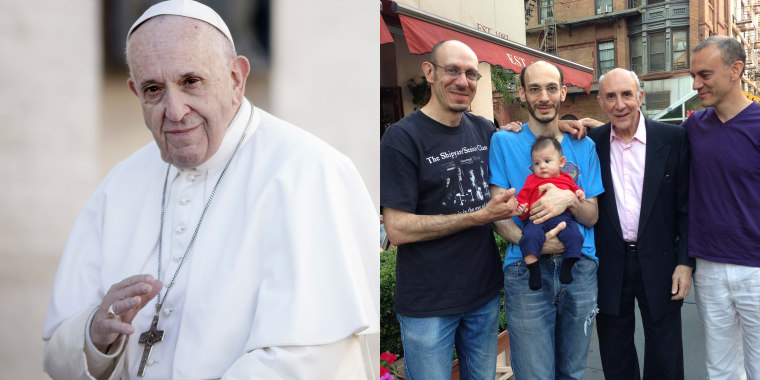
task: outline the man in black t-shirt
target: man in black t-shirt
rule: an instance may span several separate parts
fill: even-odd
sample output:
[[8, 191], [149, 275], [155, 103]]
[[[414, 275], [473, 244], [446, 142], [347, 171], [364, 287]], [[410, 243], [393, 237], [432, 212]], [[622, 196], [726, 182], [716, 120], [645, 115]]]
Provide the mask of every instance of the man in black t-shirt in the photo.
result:
[[384, 210], [384, 223], [391, 242], [398, 246], [395, 310], [400, 323], [407, 379], [442, 379], [451, 375], [452, 349], [456, 346], [461, 371], [473, 379], [494, 379], [495, 372], [500, 290], [502, 286], [501, 264], [489, 222], [513, 217], [517, 206], [513, 189], [491, 199], [488, 187], [488, 145], [495, 126], [486, 119], [465, 112], [474, 97], [479, 77], [477, 56], [468, 46], [458, 41], [442, 41], [433, 48], [430, 61], [423, 63], [422, 68], [431, 88], [431, 99], [422, 109], [407, 116], [386, 130], [381, 145], [381, 204]]

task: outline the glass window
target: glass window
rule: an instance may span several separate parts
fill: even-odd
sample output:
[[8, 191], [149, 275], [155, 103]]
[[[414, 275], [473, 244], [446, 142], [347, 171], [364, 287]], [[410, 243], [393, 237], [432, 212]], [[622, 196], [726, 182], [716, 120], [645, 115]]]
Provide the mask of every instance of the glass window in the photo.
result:
[[553, 15], [554, 1], [552, 0], [542, 0], [538, 3], [540, 4], [539, 15], [539, 19], [538, 24], [542, 24], [546, 23], [547, 19], [553, 19]]
[[598, 55], [599, 69], [598, 67], [599, 76], [603, 75], [611, 70], [615, 67], [614, 46], [614, 41], [606, 41], [604, 42], [599, 42], [598, 47]]
[[649, 65], [649, 72], [660, 71], [665, 71], [665, 34], [661, 32], [662, 33], [654, 33], [649, 35], [648, 49]]
[[642, 74], [644, 72], [642, 64], [643, 49], [642, 36], [637, 36], [630, 38], [630, 60], [631, 70], [638, 74]]
[[686, 30], [678, 30], [672, 32], [673, 60], [673, 70], [684, 69], [688, 68], [688, 49], [689, 51], [688, 42], [688, 34]]
[[597, 0], [595, 1], [596, 9], [596, 14], [600, 14], [612, 12], [613, 10], [613, 1], [611, 0]]

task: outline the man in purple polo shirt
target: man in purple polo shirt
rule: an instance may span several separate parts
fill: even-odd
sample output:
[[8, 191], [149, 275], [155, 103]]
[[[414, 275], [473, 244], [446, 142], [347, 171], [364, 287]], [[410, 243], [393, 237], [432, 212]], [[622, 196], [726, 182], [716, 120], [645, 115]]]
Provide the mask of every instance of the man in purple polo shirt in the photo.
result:
[[689, 210], [690, 219], [688, 250], [697, 261], [694, 277], [697, 307], [705, 329], [707, 371], [711, 379], [760, 379], [760, 218], [757, 214], [760, 208], [760, 106], [744, 96], [741, 87], [741, 78], [744, 71], [746, 55], [743, 46], [737, 41], [723, 36], [712, 36], [694, 48], [690, 72], [694, 79], [693, 89], [697, 90], [704, 110], [695, 112], [684, 123], [691, 148], [690, 195]]

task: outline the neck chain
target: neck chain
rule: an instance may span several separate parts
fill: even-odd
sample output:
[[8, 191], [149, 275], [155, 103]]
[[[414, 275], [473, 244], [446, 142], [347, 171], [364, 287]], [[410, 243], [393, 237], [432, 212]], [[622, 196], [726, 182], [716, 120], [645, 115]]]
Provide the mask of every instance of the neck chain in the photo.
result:
[[[188, 255], [192, 247], [206, 213], [223, 178], [231, 162], [246, 136], [253, 121], [254, 109], [251, 104], [251, 114], [247, 125], [231, 156], [227, 162], [206, 203], [187, 248], [169, 284], [164, 286], [166, 289], [163, 296], [159, 292], [157, 296], [156, 309], [156, 315], [160, 312], [169, 292], [174, 284], [178, 274]], [[158, 242], [158, 280], [161, 280], [162, 245], [163, 229], [164, 223], [166, 195], [168, 180], [171, 164], [169, 164], [167, 168], [165, 180], [163, 188], [161, 208], [161, 215], [160, 230]]]

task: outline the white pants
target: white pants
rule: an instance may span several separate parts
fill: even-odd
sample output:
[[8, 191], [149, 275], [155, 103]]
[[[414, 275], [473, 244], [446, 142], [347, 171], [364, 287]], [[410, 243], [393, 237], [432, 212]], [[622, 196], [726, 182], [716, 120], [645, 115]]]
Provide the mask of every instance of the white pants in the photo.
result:
[[706, 363], [709, 380], [732, 380], [739, 379], [760, 380], [760, 268], [720, 263], [697, 259], [694, 279], [697, 307], [705, 330], [706, 348]]

